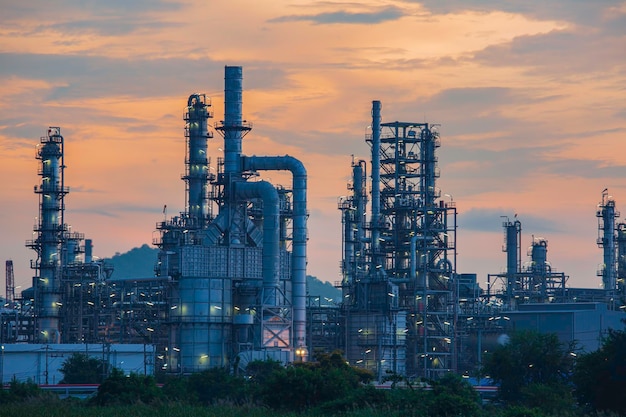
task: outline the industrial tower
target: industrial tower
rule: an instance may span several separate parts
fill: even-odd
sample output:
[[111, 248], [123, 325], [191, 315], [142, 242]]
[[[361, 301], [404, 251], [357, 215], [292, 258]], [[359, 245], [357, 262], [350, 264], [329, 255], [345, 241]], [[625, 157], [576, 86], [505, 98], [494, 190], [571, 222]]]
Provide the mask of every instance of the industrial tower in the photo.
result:
[[[197, 94], [190, 96], [185, 114], [186, 156], [185, 160], [186, 212], [156, 224], [161, 236], [153, 242], [160, 248], [156, 274], [171, 281], [169, 322], [170, 338], [168, 366], [172, 372], [188, 373], [213, 367], [244, 366], [249, 360], [269, 358], [291, 363], [296, 353], [302, 360], [306, 359], [305, 299], [306, 285], [306, 170], [301, 162], [290, 156], [246, 156], [242, 154], [243, 139], [253, 126], [242, 118], [242, 67], [226, 66], [225, 73], [224, 119], [214, 126], [224, 139], [224, 156], [218, 158], [216, 175], [210, 172], [206, 143], [212, 136], [208, 129], [208, 119], [212, 117], [206, 96]], [[262, 180], [257, 181], [258, 171], [287, 170], [293, 174], [292, 189], [286, 189]]]
[[27, 241], [26, 246], [31, 248], [37, 252], [37, 259], [31, 262], [31, 268], [36, 271], [33, 281], [35, 308], [35, 339], [43, 343], [60, 343], [60, 310], [61, 305], [62, 244], [66, 227], [64, 220], [64, 197], [70, 191], [64, 184], [64, 141], [59, 127], [49, 127], [46, 136], [40, 138], [40, 143], [37, 148], [36, 158], [42, 162], [38, 174], [42, 177], [40, 185], [34, 187], [34, 192], [39, 195], [39, 215], [36, 219], [34, 230], [35, 239]]
[[618, 297], [624, 297], [624, 280], [626, 277], [626, 224], [615, 222], [620, 215], [619, 211], [616, 211], [614, 199], [608, 193], [608, 189], [603, 189], [601, 201], [598, 205], [598, 209], [596, 213], [598, 220], [598, 236], [597, 243], [599, 247], [603, 249], [603, 262], [598, 269], [597, 275], [602, 278], [602, 285], [606, 293], [607, 300], [612, 304], [616, 302]]
[[371, 215], [367, 223], [365, 209], [367, 203], [365, 161], [353, 162], [352, 195], [339, 201], [344, 231], [343, 236], [342, 281], [346, 355], [349, 362], [373, 370], [379, 378], [386, 372], [433, 378], [455, 369], [455, 343], [456, 219], [456, 209], [451, 196], [449, 202], [443, 202], [436, 180], [439, 176], [436, 153], [440, 143], [437, 126], [427, 123], [401, 122], [381, 123], [381, 103], [374, 100], [372, 108], [372, 134], [365, 137], [371, 148]]
[[563, 302], [566, 298], [566, 284], [569, 277], [562, 272], [557, 272], [547, 259], [548, 243], [546, 239], [533, 236], [531, 244], [527, 252], [530, 260], [522, 265], [521, 256], [521, 237], [522, 225], [516, 214], [515, 220], [511, 221], [506, 217], [503, 223], [504, 235], [504, 244], [501, 250], [506, 253], [507, 264], [505, 274], [488, 274], [487, 291], [482, 295], [484, 299], [493, 299], [500, 303], [505, 310], [515, 309], [519, 304], [532, 303]]

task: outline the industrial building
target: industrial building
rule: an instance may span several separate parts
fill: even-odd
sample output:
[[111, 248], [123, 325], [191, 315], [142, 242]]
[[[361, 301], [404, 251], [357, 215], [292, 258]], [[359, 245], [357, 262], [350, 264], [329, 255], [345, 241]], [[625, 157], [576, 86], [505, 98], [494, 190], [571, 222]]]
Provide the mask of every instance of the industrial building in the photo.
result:
[[[319, 351], [342, 350], [349, 364], [371, 370], [379, 380], [391, 372], [414, 378], [435, 379], [448, 372], [479, 374], [483, 355], [513, 330], [526, 328], [557, 333], [563, 342], [578, 341], [584, 350], [596, 349], [599, 336], [610, 327], [621, 327], [626, 275], [626, 224], [618, 223], [615, 202], [604, 189], [597, 213], [603, 262], [598, 271], [603, 289], [569, 288], [567, 275], [549, 264], [547, 239], [533, 237], [527, 253], [529, 260], [522, 260], [522, 221], [503, 218], [506, 272], [487, 275], [487, 288], [479, 287], [475, 273], [456, 271], [457, 211], [452, 195], [439, 189], [438, 149], [441, 145], [439, 125], [425, 122], [383, 122], [381, 101], [372, 101], [371, 125], [365, 139], [371, 153], [369, 161], [352, 159], [349, 195], [338, 198], [342, 232], [340, 300], [322, 304], [318, 295], [306, 293], [307, 238], [307, 170], [294, 156], [260, 156], [244, 154], [243, 142], [253, 125], [243, 118], [243, 68], [225, 66], [224, 117], [213, 124], [212, 102], [203, 93], [189, 95], [183, 115], [185, 210], [157, 222], [153, 244], [160, 250], [153, 276], [140, 279], [114, 276], [112, 266], [92, 255], [92, 241], [66, 224], [64, 198], [70, 191], [65, 182], [64, 140], [60, 127], [50, 127], [36, 149], [41, 181], [33, 188], [40, 202], [32, 239], [25, 242], [36, 254], [32, 287], [16, 295], [12, 260], [6, 261], [6, 302], [0, 313], [0, 343], [13, 353], [21, 345], [36, 347], [38, 352], [77, 350], [81, 346], [95, 355], [122, 346], [133, 346], [135, 356], [144, 352], [144, 369], [185, 375], [213, 367], [244, 368], [251, 360], [270, 359], [287, 363], [310, 360]], [[290, 171], [292, 182], [288, 187], [260, 179], [263, 171]], [[221, 135], [223, 152], [212, 166], [207, 147], [215, 132]]]
[[[213, 117], [210, 100], [203, 94], [191, 94], [183, 115], [185, 130], [185, 211], [157, 223], [158, 237], [153, 242], [160, 250], [154, 277], [133, 280], [113, 278], [111, 266], [91, 256], [91, 241], [72, 231], [64, 219], [64, 198], [69, 191], [64, 182], [64, 140], [59, 127], [51, 127], [38, 147], [37, 159], [41, 161], [41, 184], [34, 188], [39, 197], [39, 214], [32, 239], [25, 244], [38, 254], [31, 266], [35, 271], [32, 288], [7, 301], [2, 317], [2, 343], [103, 343], [149, 344], [158, 347], [158, 369], [185, 374], [213, 367], [244, 366], [252, 359], [274, 359], [285, 363], [308, 359], [306, 317], [307, 172], [303, 164], [292, 156], [247, 156], [242, 153], [243, 139], [253, 126], [242, 118], [242, 67], [225, 67], [225, 115], [213, 128], [223, 136], [224, 157], [217, 157], [216, 172], [210, 173], [207, 143], [213, 137], [208, 120]], [[293, 180], [290, 188], [275, 185], [259, 179], [259, 171], [290, 171]], [[13, 282], [7, 279], [7, 294], [14, 292]]]

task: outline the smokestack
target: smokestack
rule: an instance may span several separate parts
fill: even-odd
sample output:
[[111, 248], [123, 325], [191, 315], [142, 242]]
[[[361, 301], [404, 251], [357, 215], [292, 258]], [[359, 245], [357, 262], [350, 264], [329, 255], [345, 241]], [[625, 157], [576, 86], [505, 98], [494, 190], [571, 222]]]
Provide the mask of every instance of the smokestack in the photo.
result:
[[225, 109], [223, 125], [219, 128], [223, 131], [225, 148], [224, 171], [227, 176], [239, 177], [241, 174], [240, 157], [242, 152], [242, 139], [244, 135], [244, 131], [251, 130], [243, 125], [242, 116], [242, 67], [238, 66], [225, 66], [225, 89], [224, 100]]

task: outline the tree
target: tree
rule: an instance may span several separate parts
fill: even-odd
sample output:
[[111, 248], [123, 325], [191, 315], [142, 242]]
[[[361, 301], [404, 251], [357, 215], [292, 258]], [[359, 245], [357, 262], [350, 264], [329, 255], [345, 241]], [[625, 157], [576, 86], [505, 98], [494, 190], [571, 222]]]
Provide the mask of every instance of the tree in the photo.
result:
[[[486, 358], [485, 369], [486, 374], [490, 375], [499, 386], [499, 398], [507, 404], [523, 404], [534, 402], [537, 391], [543, 391], [536, 385], [542, 385], [551, 390], [557, 390], [561, 392], [571, 392], [567, 385], [570, 379], [573, 367], [572, 346], [565, 347], [558, 339], [556, 334], [546, 334], [527, 330], [513, 333], [508, 343], [499, 346]], [[552, 409], [554, 405], [544, 401], [540, 406]]]
[[480, 398], [478, 394], [469, 383], [457, 375], [450, 373], [445, 375], [440, 379], [433, 382], [433, 398], [429, 408], [428, 416], [437, 417], [449, 417], [462, 415], [466, 417], [477, 416], [480, 414]]
[[90, 400], [95, 404], [100, 405], [131, 405], [140, 403], [149, 404], [159, 401], [163, 396], [161, 390], [156, 384], [154, 377], [150, 376], [135, 374], [125, 375], [123, 371], [114, 368], [108, 378], [102, 382], [98, 389], [97, 395]]
[[[329, 353], [318, 353], [315, 357], [316, 361], [312, 362], [296, 363], [287, 367], [283, 367], [272, 362], [264, 363], [252, 363], [248, 366], [247, 371], [255, 382], [254, 393], [265, 404], [271, 407], [297, 411], [316, 407], [342, 399], [350, 401], [358, 401], [357, 391], [362, 388], [362, 383], [371, 380], [371, 373], [349, 366], [339, 351]], [[344, 405], [335, 404], [340, 408]]]
[[602, 340], [601, 347], [594, 352], [578, 355], [573, 378], [576, 389], [576, 394], [580, 403], [591, 407], [596, 410], [611, 411], [622, 415], [626, 414], [626, 404], [623, 400], [626, 396], [626, 332], [609, 329], [608, 333]]
[[63, 374], [63, 378], [59, 383], [66, 384], [94, 384], [101, 383], [106, 375], [107, 365], [105, 361], [91, 357], [82, 353], [73, 353], [68, 359], [64, 361], [59, 371]]
[[206, 405], [210, 405], [220, 401], [229, 401], [235, 403], [241, 403], [247, 400], [247, 396], [248, 392], [245, 379], [242, 377], [231, 374], [227, 368], [211, 368], [204, 371], [192, 374], [189, 378], [187, 384], [188, 389], [201, 404]]

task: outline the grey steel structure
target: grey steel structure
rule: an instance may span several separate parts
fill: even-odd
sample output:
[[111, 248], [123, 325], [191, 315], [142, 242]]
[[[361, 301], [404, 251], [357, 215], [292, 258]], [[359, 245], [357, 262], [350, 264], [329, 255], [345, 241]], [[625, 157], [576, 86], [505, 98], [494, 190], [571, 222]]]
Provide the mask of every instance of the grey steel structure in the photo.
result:
[[353, 162], [352, 195], [339, 201], [344, 230], [343, 237], [342, 281], [345, 328], [344, 344], [348, 362], [373, 370], [379, 378], [387, 371], [414, 376], [434, 377], [455, 369], [455, 340], [454, 327], [456, 316], [455, 302], [456, 258], [456, 209], [452, 200], [444, 203], [436, 183], [439, 173], [436, 154], [440, 141], [436, 126], [428, 123], [401, 122], [381, 123], [381, 103], [375, 100], [372, 104], [372, 133], [365, 138], [371, 146], [371, 213], [369, 222], [365, 221], [366, 191], [365, 161]]
[[503, 223], [504, 233], [504, 244], [502, 249], [507, 255], [507, 265], [505, 274], [488, 274], [487, 288], [482, 297], [492, 302], [503, 303], [502, 308], [509, 310], [515, 309], [519, 304], [532, 303], [563, 302], [567, 296], [566, 284], [568, 279], [567, 275], [554, 269], [547, 258], [548, 243], [546, 239], [534, 236], [527, 253], [530, 258], [529, 262], [522, 264], [521, 259], [521, 223], [517, 218], [512, 222], [507, 218]]
[[[190, 97], [185, 113], [187, 150], [186, 159], [186, 212], [157, 224], [161, 236], [153, 242], [161, 248], [156, 274], [170, 280], [169, 352], [178, 352], [170, 355], [169, 370], [187, 373], [214, 367], [242, 366], [252, 359], [270, 358], [286, 362], [293, 361], [296, 349], [302, 359], [306, 359], [306, 219], [306, 170], [301, 162], [290, 156], [245, 156], [242, 152], [243, 137], [251, 130], [251, 124], [242, 118], [242, 67], [228, 65], [225, 69], [225, 118], [214, 126], [224, 139], [224, 156], [217, 159], [217, 173], [210, 173], [206, 141], [212, 137], [208, 129], [208, 120], [212, 115], [204, 95], [195, 94]], [[277, 187], [266, 181], [257, 181], [258, 171], [287, 170], [293, 174], [292, 189]]]
[[64, 140], [60, 127], [49, 127], [46, 136], [40, 138], [35, 158], [42, 162], [37, 174], [42, 177], [41, 184], [34, 187], [34, 191], [39, 197], [39, 211], [33, 233], [35, 238], [26, 242], [26, 246], [36, 251], [38, 259], [31, 261], [31, 268], [36, 271], [31, 294], [17, 301], [12, 312], [2, 318], [8, 329], [3, 335], [3, 341], [25, 341], [44, 343], [84, 343], [104, 340], [98, 333], [98, 328], [105, 326], [98, 313], [112, 301], [95, 302], [103, 291], [104, 280], [112, 271], [101, 262], [94, 262], [91, 257], [91, 240], [85, 241], [83, 233], [73, 232], [65, 222], [65, 197], [69, 192], [69, 187], [65, 186]]

